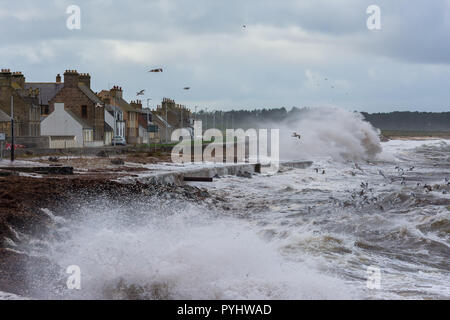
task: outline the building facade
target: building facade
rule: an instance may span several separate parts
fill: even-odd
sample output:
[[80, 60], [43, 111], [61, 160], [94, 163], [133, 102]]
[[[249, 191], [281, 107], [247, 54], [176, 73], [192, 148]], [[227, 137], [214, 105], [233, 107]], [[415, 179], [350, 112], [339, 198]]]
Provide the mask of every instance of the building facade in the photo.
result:
[[49, 115], [54, 111], [56, 103], [63, 103], [65, 109], [69, 111], [78, 118], [82, 120], [87, 126], [92, 127], [94, 144], [99, 145], [103, 144], [105, 139], [105, 117], [104, 104], [100, 98], [92, 91], [90, 86], [91, 78], [89, 74], [80, 74], [75, 70], [67, 70], [64, 74], [64, 81], [63, 86], [49, 102]]
[[[140, 139], [139, 134], [139, 126], [138, 119], [139, 111], [138, 106], [139, 107], [136, 103], [128, 103], [123, 97], [123, 91], [121, 87], [115, 86], [109, 90], [103, 90], [98, 93], [99, 96], [105, 104], [119, 107], [123, 113], [123, 119], [125, 122], [125, 136], [127, 143], [134, 144], [138, 144], [142, 143], [142, 139]], [[142, 104], [140, 107], [142, 109]]]
[[[39, 91], [37, 90], [25, 88], [25, 76], [20, 72], [12, 72], [8, 69], [2, 69], [0, 73], [0, 107], [4, 114], [11, 117], [11, 112], [13, 112], [14, 124], [14, 134], [18, 137], [36, 137], [40, 136], [40, 116], [41, 112], [38, 99]], [[9, 127], [7, 134], [9, 137], [11, 134], [11, 128]], [[11, 110], [11, 103], [13, 104], [13, 108]]]

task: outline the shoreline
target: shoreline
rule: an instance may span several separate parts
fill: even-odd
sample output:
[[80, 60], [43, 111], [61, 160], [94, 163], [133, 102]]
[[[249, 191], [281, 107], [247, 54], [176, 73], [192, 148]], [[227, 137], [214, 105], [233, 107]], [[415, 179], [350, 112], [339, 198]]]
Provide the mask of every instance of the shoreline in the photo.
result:
[[[114, 201], [120, 200], [122, 204], [132, 203], [134, 198], [143, 196], [154, 197], [166, 197], [170, 199], [176, 198], [185, 201], [200, 202], [212, 197], [206, 190], [189, 185], [179, 186], [152, 182], [148, 183], [127, 183], [112, 181], [108, 176], [101, 177], [97, 176], [80, 178], [75, 176], [71, 178], [50, 176], [37, 179], [24, 176], [11, 176], [7, 177], [0, 177], [0, 209], [2, 213], [0, 217], [0, 292], [7, 294], [33, 299], [39, 288], [33, 287], [34, 281], [43, 278], [54, 277], [64, 272], [60, 268], [44, 258], [31, 255], [21, 250], [22, 246], [27, 246], [27, 238], [37, 240], [43, 240], [55, 226], [55, 220], [47, 212], [53, 212], [55, 217], [70, 218], [72, 214], [71, 206], [89, 202], [91, 199], [105, 198]], [[42, 269], [42, 274], [29, 274], [27, 267], [29, 264], [46, 266]], [[224, 200], [213, 198], [214, 203], [219, 203]]]

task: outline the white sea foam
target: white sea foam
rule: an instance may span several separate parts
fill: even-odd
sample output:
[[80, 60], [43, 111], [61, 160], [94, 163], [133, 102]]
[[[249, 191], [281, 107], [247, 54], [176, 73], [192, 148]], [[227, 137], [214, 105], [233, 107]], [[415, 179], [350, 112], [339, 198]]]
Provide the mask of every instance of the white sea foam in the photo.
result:
[[[126, 225], [117, 218], [122, 212], [110, 212], [110, 208], [89, 213], [84, 220], [74, 227], [74, 231], [66, 241], [54, 243], [48, 258], [64, 269], [71, 264], [80, 266], [82, 274], [82, 290], [76, 293], [76, 298], [130, 298], [130, 290], [139, 292], [138, 298], [200, 299], [304, 299], [321, 298], [328, 299], [341, 298], [345, 299], [355, 297], [344, 281], [332, 276], [319, 273], [313, 264], [286, 261], [272, 244], [261, 239], [248, 223], [227, 218], [208, 217], [208, 212], [197, 207], [190, 207], [187, 211], [168, 215], [163, 212], [137, 212], [137, 216], [149, 215], [148, 219], [140, 220], [138, 224]], [[66, 297], [73, 297], [73, 292]]]
[[[360, 113], [352, 112], [337, 108], [324, 108], [305, 109], [298, 115], [296, 119], [291, 119], [287, 122], [275, 124], [270, 124], [271, 127], [276, 127], [280, 128], [280, 151], [282, 159], [292, 159], [307, 158], [319, 156], [328, 156], [338, 161], [347, 160], [351, 160], [355, 161], [372, 159], [382, 151], [379, 138], [379, 133], [369, 122], [365, 121]], [[301, 135], [301, 140], [291, 136], [294, 131]]]

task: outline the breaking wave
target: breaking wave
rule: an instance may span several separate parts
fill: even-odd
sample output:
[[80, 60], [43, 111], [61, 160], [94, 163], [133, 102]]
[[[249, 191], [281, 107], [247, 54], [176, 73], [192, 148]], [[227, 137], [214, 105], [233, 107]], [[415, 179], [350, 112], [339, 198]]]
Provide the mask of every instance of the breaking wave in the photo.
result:
[[[355, 112], [350, 112], [340, 108], [323, 107], [325, 108], [303, 109], [296, 119], [292, 119], [288, 122], [281, 125], [280, 134], [280, 148], [281, 157], [287, 159], [295, 159], [319, 156], [320, 157], [330, 157], [337, 161], [344, 161], [349, 160], [353, 161], [368, 160], [374, 159], [382, 150], [378, 131], [368, 122], [364, 120], [362, 114]], [[294, 131], [301, 135], [301, 140], [291, 136]]]
[[[314, 299], [352, 298], [353, 294], [347, 289], [343, 280], [315, 271], [315, 266], [304, 263], [291, 262], [284, 259], [273, 244], [260, 238], [247, 222], [230, 217], [225, 218], [195, 205], [175, 205], [161, 204], [158, 208], [158, 198], [148, 202], [141, 202], [132, 208], [117, 209], [106, 203], [98, 203], [77, 213], [78, 218], [65, 226], [63, 240], [50, 241], [41, 253], [61, 270], [50, 286], [47, 282], [50, 277], [42, 275], [43, 283], [33, 283], [34, 288], [41, 288], [33, 295], [39, 298], [99, 299]], [[70, 264], [79, 266], [82, 273], [82, 287], [80, 291], [74, 290], [69, 292], [64, 286], [68, 275], [63, 272]], [[38, 265], [30, 265], [28, 270], [31, 274], [43, 269]]]

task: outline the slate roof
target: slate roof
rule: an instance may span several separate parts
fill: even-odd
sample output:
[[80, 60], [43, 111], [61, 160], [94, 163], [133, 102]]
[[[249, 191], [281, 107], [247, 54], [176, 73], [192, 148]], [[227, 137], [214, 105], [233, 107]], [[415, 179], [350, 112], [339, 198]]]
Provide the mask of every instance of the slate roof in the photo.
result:
[[81, 83], [79, 83], [78, 87], [92, 102], [102, 104], [103, 106], [103, 101], [89, 88], [83, 84]]
[[129, 112], [137, 112], [137, 109], [133, 108], [130, 104], [123, 99], [121, 98], [116, 98], [116, 102], [120, 108], [124, 111]]
[[11, 117], [10, 116], [0, 109], [0, 122], [7, 122], [11, 121]]
[[105, 109], [112, 115], [114, 116], [114, 112], [116, 112], [122, 114], [123, 114], [123, 112], [121, 108], [120, 107], [108, 104], [106, 106], [105, 104]]
[[155, 113], [153, 113], [153, 114], [157, 120], [159, 120], [165, 127], [170, 128], [172, 127], [168, 122], [159, 115]]
[[25, 89], [39, 89], [40, 92], [39, 97], [39, 103], [43, 105], [49, 105], [49, 101], [64, 87], [64, 83], [38, 83], [28, 82], [30, 83], [25, 83]]

